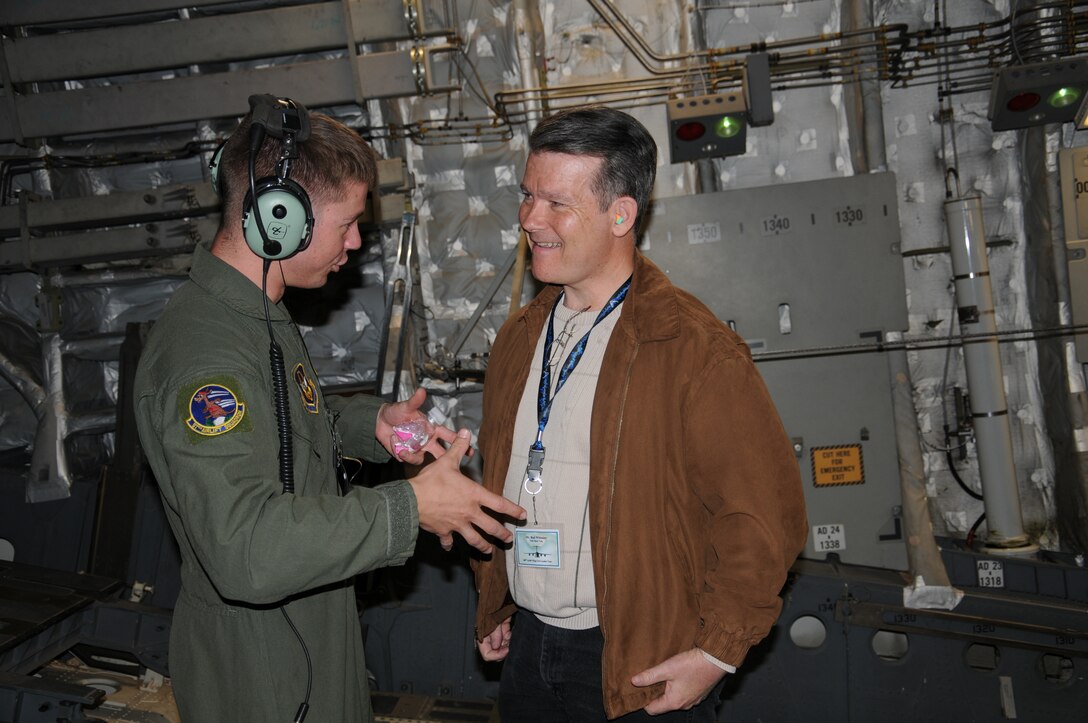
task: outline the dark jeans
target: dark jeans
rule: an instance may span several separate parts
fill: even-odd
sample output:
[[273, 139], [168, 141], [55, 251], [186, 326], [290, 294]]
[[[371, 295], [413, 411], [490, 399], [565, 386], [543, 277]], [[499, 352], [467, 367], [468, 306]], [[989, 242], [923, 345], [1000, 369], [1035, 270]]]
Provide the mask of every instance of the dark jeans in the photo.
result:
[[[509, 653], [503, 665], [499, 695], [499, 710], [502, 723], [605, 723], [601, 678], [601, 661], [603, 638], [598, 627], [585, 630], [568, 630], [544, 624], [530, 612], [520, 611], [515, 617]], [[676, 711], [652, 717], [640, 710], [613, 720], [623, 723], [713, 723], [722, 686], [720, 682], [701, 704], [687, 711]]]

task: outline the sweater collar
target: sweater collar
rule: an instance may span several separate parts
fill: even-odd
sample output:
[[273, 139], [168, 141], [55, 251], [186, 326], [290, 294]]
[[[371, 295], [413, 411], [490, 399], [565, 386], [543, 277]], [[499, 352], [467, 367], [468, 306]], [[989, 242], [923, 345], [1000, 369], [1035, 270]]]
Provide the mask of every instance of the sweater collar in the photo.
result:
[[[680, 323], [676, 289], [661, 270], [641, 253], [636, 251], [631, 289], [623, 303], [624, 309], [613, 333], [626, 333], [639, 342], [648, 342], [673, 338], [679, 334]], [[526, 306], [520, 318], [536, 328], [543, 324], [562, 288], [558, 285], [549, 285]]]
[[[195, 247], [190, 271], [190, 279], [209, 294], [243, 315], [261, 319], [265, 317], [263, 294], [260, 288], [233, 267], [212, 253], [209, 244], [200, 243]], [[269, 317], [272, 322], [290, 321], [290, 315], [281, 302], [269, 305]]]

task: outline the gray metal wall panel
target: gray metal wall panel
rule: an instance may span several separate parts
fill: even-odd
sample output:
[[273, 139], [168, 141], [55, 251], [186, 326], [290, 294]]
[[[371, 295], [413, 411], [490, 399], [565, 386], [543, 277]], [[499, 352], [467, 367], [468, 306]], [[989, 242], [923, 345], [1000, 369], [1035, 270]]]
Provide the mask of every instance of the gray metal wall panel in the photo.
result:
[[[737, 333], [753, 343], [753, 349], [780, 350], [859, 342], [859, 333], [874, 330], [906, 330], [907, 320], [894, 174], [875, 174], [656, 200], [644, 242], [648, 255], [677, 279], [681, 280], [724, 320], [735, 320]], [[794, 328], [789, 335], [779, 334], [779, 305], [783, 303], [790, 303]]]
[[[136, 193], [120, 193], [53, 200], [27, 202], [26, 222], [29, 229], [50, 230], [134, 223], [173, 216], [192, 216], [213, 212], [219, 208], [219, 198], [209, 183], [174, 184]], [[19, 236], [21, 208], [16, 205], [0, 206], [0, 237]]]
[[[782, 615], [766, 641], [752, 651], [736, 675], [727, 676], [718, 720], [824, 723], [916, 723], [922, 721], [981, 723], [1011, 719], [1041, 723], [1083, 720], [1088, 700], [1088, 665], [1082, 606], [1031, 597], [969, 592], [953, 613], [902, 608], [902, 580], [899, 574], [799, 561], [785, 591]], [[801, 647], [791, 639], [790, 628], [800, 619], [824, 627], [826, 638], [816, 647]], [[873, 639], [880, 633], [900, 637], [901, 657], [877, 654]], [[1007, 679], [1015, 712], [1002, 709], [1001, 678]], [[993, 652], [995, 666], [990, 670], [978, 664], [982, 653]]]
[[[799, 461], [804, 488], [810, 532], [802, 557], [823, 561], [831, 554], [848, 563], [899, 570], [909, 569], [900, 516], [902, 499], [887, 358], [881, 354], [856, 355], [762, 362], [757, 365], [770, 391], [791, 439], [802, 440]], [[842, 448], [859, 444], [863, 483], [816, 487], [813, 466], [819, 464], [821, 448]], [[840, 525], [842, 534], [832, 533], [822, 537], [810, 531], [814, 527]], [[817, 545], [817, 540], [841, 540], [837, 546]]]
[[[1070, 290], [1072, 322], [1077, 325], [1088, 324], [1088, 240], [1067, 242], [1067, 252], [1068, 274]], [[1088, 332], [1082, 331], [1075, 336], [1076, 354], [1082, 364], [1088, 364]]]
[[[244, 115], [248, 110], [247, 97], [258, 92], [297, 98], [309, 107], [322, 107], [355, 102], [354, 81], [347, 59], [333, 59], [156, 81], [143, 81], [119, 85], [27, 95], [18, 97], [18, 128], [24, 138], [63, 136]], [[365, 83], [364, 94], [368, 99], [417, 94], [409, 50], [361, 55], [358, 60]], [[16, 128], [9, 103], [0, 103], [0, 140], [16, 139]]]
[[[345, 48], [347, 44], [342, 2], [335, 2], [158, 23], [111, 27], [61, 34], [5, 39], [3, 45], [12, 81], [17, 83], [121, 75], [207, 63], [220, 63]], [[358, 2], [352, 2], [356, 42], [367, 43], [409, 37], [403, 5], [385, 2]]]
[[497, 695], [499, 667], [482, 660], [476, 650], [474, 632], [476, 594], [466, 556], [441, 551], [433, 536], [420, 536], [414, 557], [403, 566], [386, 568], [369, 573], [361, 621], [366, 628], [365, 651], [368, 665], [379, 690], [474, 698], [493, 698]]
[[[19, 98], [19, 123], [24, 137], [45, 137], [82, 134], [103, 131], [243, 115], [248, 111], [247, 98], [249, 94], [275, 91], [279, 95], [298, 98], [309, 106], [330, 105], [354, 101], [350, 68], [343, 60], [324, 60], [293, 65], [156, 81], [133, 82], [128, 84], [27, 95]], [[14, 139], [12, 119], [6, 116], [0, 127], [0, 139]]]
[[31, 239], [28, 245], [18, 241], [0, 243], [0, 271], [71, 265], [83, 263], [187, 253], [200, 241], [213, 238], [219, 224], [219, 214], [214, 214], [191, 221], [171, 221], [139, 227], [121, 228]]
[[180, 7], [198, 7], [212, 5], [231, 5], [230, 0], [184, 0], [182, 4], [175, 0], [95, 0], [91, 3], [86, 0], [51, 0], [44, 2], [21, 0], [0, 0], [0, 25], [30, 25], [129, 15], [147, 12], [176, 9]]
[[[1088, 324], [1088, 147], [1065, 149], [1059, 151], [1059, 165], [1061, 184], [1064, 233], [1067, 246], [1067, 268], [1070, 290], [1072, 322], [1077, 325]], [[1088, 364], [1088, 333], [1082, 332], [1075, 337], [1076, 355], [1082, 363]]]
[[[657, 200], [645, 237], [644, 252], [680, 286], [698, 296], [722, 321], [732, 321], [749, 344], [790, 437], [797, 439], [810, 526], [840, 525], [836, 546], [814, 544], [817, 535], [811, 533], [803, 557], [821, 559], [834, 552], [843, 562], [901, 570], [908, 567], [899, 514], [901, 495], [888, 365], [883, 354], [871, 353], [759, 360], [759, 352], [860, 344], [862, 332], [901, 330], [907, 326], [894, 175], [877, 174]], [[864, 470], [859, 483], [815, 485], [813, 457], [819, 447], [853, 447]], [[788, 335], [780, 332], [779, 304], [789, 304], [792, 327]]]

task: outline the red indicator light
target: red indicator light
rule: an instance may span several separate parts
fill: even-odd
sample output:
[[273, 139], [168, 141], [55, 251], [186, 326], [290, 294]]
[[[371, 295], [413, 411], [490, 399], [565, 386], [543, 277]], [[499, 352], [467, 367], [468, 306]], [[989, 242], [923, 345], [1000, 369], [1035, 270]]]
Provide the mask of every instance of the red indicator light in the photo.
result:
[[1006, 105], [1007, 109], [1014, 112], [1023, 112], [1029, 110], [1037, 105], [1041, 100], [1041, 96], [1033, 92], [1025, 92], [1015, 96], [1008, 101]]
[[706, 128], [703, 123], [696, 121], [690, 121], [681, 125], [676, 129], [675, 134], [678, 139], [687, 142], [694, 141], [702, 137], [706, 132]]

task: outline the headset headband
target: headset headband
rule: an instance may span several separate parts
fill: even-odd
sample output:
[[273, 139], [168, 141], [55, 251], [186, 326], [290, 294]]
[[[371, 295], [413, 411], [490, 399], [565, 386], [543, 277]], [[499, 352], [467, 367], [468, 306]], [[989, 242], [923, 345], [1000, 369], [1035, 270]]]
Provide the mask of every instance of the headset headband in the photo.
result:
[[252, 125], [263, 127], [268, 135], [281, 139], [288, 135], [293, 137], [296, 142], [304, 142], [310, 137], [311, 131], [308, 111], [300, 102], [291, 99], [278, 97], [267, 94], [254, 94], [248, 99], [252, 115]]

